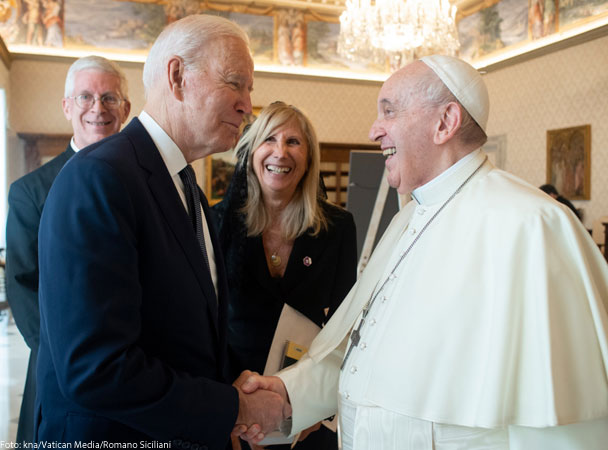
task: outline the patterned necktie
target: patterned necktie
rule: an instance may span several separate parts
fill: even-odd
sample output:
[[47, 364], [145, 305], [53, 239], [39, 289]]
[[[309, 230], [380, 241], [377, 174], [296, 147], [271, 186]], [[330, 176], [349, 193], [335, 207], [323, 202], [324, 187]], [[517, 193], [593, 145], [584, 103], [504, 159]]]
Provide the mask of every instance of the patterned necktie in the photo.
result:
[[187, 165], [183, 170], [179, 172], [180, 177], [184, 185], [186, 200], [190, 217], [193, 223], [195, 233], [205, 261], [207, 268], [209, 268], [209, 264], [203, 231], [202, 220], [200, 195], [194, 171], [191, 165]]

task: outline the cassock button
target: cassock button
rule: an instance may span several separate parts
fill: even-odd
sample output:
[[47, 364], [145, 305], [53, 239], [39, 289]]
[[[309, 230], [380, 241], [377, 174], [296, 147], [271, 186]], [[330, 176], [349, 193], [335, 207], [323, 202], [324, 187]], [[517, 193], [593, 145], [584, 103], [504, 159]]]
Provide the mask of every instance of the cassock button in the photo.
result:
[[420, 215], [424, 215], [426, 211], [423, 209], [418, 209], [417, 213]]
[[346, 391], [344, 395], [346, 399], [350, 399], [350, 394], [347, 392]]
[[358, 370], [356, 366], [351, 366], [350, 371], [353, 374], [355, 374], [357, 371]]
[[367, 346], [368, 345], [364, 342], [363, 341], [360, 345], [360, 349], [363, 350], [365, 350]]
[[370, 322], [370, 326], [374, 326], [377, 322], [376, 319], [372, 318]]
[[411, 236], [412, 235], [416, 234], [416, 229], [412, 228], [410, 231]]
[[385, 303], [388, 299], [388, 297], [387, 296], [383, 296], [382, 299], [382, 303]]

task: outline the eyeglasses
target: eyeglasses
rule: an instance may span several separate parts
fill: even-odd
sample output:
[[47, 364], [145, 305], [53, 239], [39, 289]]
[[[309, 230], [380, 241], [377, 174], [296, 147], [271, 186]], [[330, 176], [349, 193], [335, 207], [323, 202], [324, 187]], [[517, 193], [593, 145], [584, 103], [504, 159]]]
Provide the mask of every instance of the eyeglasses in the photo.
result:
[[77, 105], [81, 108], [87, 110], [93, 107], [96, 101], [100, 101], [105, 108], [109, 110], [113, 110], [119, 108], [123, 101], [123, 99], [114, 94], [105, 94], [98, 98], [91, 94], [79, 94], [81, 95], [66, 97], [74, 100]]

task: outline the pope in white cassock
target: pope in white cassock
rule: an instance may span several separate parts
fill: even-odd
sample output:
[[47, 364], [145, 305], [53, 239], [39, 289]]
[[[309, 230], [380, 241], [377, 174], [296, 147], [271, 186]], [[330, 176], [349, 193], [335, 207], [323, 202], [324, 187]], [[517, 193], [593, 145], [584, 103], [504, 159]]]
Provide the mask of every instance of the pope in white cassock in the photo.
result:
[[[608, 448], [608, 267], [595, 243], [571, 211], [535, 187], [493, 166], [480, 148], [485, 143], [489, 104], [487, 89], [480, 75], [469, 64], [452, 57], [428, 56], [392, 74], [380, 91], [377, 117], [369, 136], [380, 143], [385, 155], [389, 183], [402, 194], [411, 193], [412, 200], [394, 217], [361, 277], [300, 362], [271, 378], [244, 373], [239, 379], [245, 392], [267, 387], [287, 396], [293, 410], [292, 434], [338, 412], [344, 450], [453, 450], [460, 449], [575, 450], [604, 450]], [[260, 436], [255, 425], [245, 434], [256, 443]]]

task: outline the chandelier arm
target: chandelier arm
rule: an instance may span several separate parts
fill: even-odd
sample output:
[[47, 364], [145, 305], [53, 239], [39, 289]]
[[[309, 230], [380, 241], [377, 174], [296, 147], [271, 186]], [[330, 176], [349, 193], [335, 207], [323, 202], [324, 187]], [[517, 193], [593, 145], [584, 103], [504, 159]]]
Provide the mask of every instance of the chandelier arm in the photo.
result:
[[344, 11], [340, 17], [340, 34], [338, 40], [338, 53], [350, 61], [383, 67], [389, 65], [391, 70], [395, 70], [418, 58], [437, 53], [456, 57], [460, 46], [455, 20], [457, 9], [447, 0], [347, 0]]

